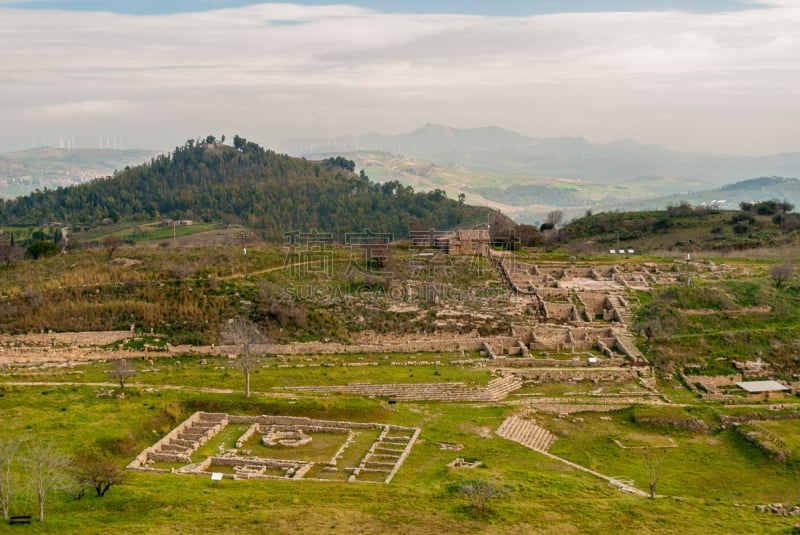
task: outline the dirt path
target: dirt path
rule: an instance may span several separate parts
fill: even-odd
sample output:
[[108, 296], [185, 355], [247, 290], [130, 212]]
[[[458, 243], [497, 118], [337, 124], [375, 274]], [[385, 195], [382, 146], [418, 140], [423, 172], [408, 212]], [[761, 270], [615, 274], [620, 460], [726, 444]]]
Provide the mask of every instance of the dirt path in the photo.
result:
[[[229, 394], [244, 393], [239, 389], [232, 389], [175, 385], [150, 384], [142, 383], [129, 383], [125, 386], [129, 388], [163, 390], [172, 390], [191, 391], [216, 394]], [[71, 386], [87, 386], [109, 388], [119, 388], [119, 383], [113, 382], [95, 382], [57, 381], [48, 382], [46, 381], [12, 381], [4, 382], [0, 381], [0, 386], [7, 385], [12, 386], [31, 387], [44, 386], [48, 387]], [[271, 392], [259, 392], [251, 391], [251, 395], [266, 397], [281, 397], [295, 399], [297, 396], [291, 393]]]

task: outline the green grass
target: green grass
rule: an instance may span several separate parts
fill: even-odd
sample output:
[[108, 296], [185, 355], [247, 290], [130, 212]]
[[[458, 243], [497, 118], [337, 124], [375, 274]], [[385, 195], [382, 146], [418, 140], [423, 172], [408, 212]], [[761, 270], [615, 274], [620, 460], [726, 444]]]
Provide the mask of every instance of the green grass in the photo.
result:
[[[264, 357], [251, 375], [251, 387], [252, 391], [267, 392], [279, 387], [306, 386], [336, 386], [356, 382], [379, 384], [384, 383], [424, 383], [461, 381], [474, 388], [483, 387], [492, 377], [489, 371], [466, 366], [450, 365], [450, 361], [460, 358], [460, 353], [448, 354], [389, 354], [310, 357], [304, 356], [279, 360], [275, 357]], [[206, 387], [239, 390], [244, 390], [244, 376], [234, 360], [220, 357], [158, 357], [152, 366], [140, 359], [132, 360], [131, 364], [138, 373], [126, 383], [129, 390], [141, 385], [156, 385], [165, 384], [201, 388]], [[40, 380], [59, 382], [108, 382], [112, 364], [108, 362], [81, 364], [73, 367], [47, 371], [13, 368], [0, 375], [0, 382]], [[395, 366], [390, 364], [415, 360], [421, 361], [442, 361], [442, 366]], [[377, 366], [354, 367], [341, 365], [350, 362], [378, 362]], [[309, 367], [310, 360], [316, 361], [319, 367]]]
[[226, 450], [234, 448], [238, 439], [251, 426], [248, 424], [229, 424], [207, 442], [195, 451], [192, 457], [193, 462], [199, 462], [210, 456], [214, 456], [219, 455], [219, 446], [223, 444]]
[[308, 432], [305, 434], [312, 438], [311, 443], [297, 447], [291, 447], [278, 445], [274, 446], [266, 446], [261, 443], [261, 435], [255, 434], [242, 447], [252, 451], [252, 455], [263, 458], [319, 462], [328, 462], [345, 441], [348, 433], [330, 433]]
[[[37, 533], [101, 532], [150, 533], [202, 533], [262, 531], [273, 533], [295, 533], [300, 521], [306, 533], [349, 532], [390, 533], [504, 533], [597, 532], [639, 533], [780, 532], [792, 524], [789, 520], [755, 513], [751, 508], [734, 505], [789, 500], [794, 483], [783, 469], [725, 432], [715, 435], [675, 435], [680, 448], [671, 451], [659, 493], [681, 497], [651, 501], [620, 493], [602, 482], [492, 434], [512, 406], [400, 402], [392, 412], [376, 401], [327, 398], [323, 401], [274, 399], [244, 401], [241, 395], [213, 395], [167, 390], [120, 399], [95, 397], [94, 388], [76, 386], [30, 387], [5, 387], [0, 402], [4, 423], [0, 437], [23, 434], [55, 440], [65, 452], [76, 452], [94, 443], [115, 444], [131, 435], [138, 437], [135, 451], [115, 454], [123, 464], [195, 409], [204, 408], [240, 413], [293, 414], [324, 418], [383, 422], [423, 428], [419, 442], [391, 485], [343, 482], [347, 473], [330, 474], [330, 482], [300, 481], [224, 481], [215, 485], [207, 477], [130, 473], [125, 485], [113, 488], [101, 499], [89, 494], [79, 502], [59, 493], [48, 500], [45, 524], [32, 523], [30, 530]], [[544, 424], [553, 430], [570, 432], [555, 443], [554, 452], [601, 471], [642, 481], [643, 473], [634, 454], [608, 442], [612, 436], [628, 442], [659, 442], [666, 436], [634, 426], [624, 414], [614, 415], [611, 422], [587, 414], [583, 423], [554, 418]], [[476, 477], [507, 485], [512, 493], [491, 503], [489, 513], [478, 517], [466, 510], [462, 497], [447, 490], [454, 482]], [[344, 467], [356, 465], [377, 434], [362, 429], [339, 464]], [[488, 467], [467, 472], [445, 468], [457, 456], [480, 460]], [[465, 448], [458, 453], [438, 449], [437, 442], [461, 443]], [[13, 513], [33, 512], [27, 502], [14, 499]], [[324, 460], [337, 445], [331, 442], [313, 455]], [[166, 430], [159, 427], [161, 414], [175, 414]], [[243, 429], [230, 426], [228, 442]], [[322, 448], [322, 437], [315, 437]]]
[[781, 438], [785, 443], [787, 448], [792, 451], [792, 456], [797, 460], [800, 455], [800, 420], [764, 420], [757, 423]]
[[629, 420], [625, 410], [614, 415], [611, 421], [600, 420], [599, 415], [583, 414], [584, 422], [574, 419], [551, 419], [549, 425], [559, 432], [566, 432], [568, 437], [557, 440], [550, 451], [556, 454], [605, 474], [633, 479], [637, 487], [647, 490], [647, 478], [639, 450], [619, 448], [614, 439], [626, 446], [646, 443], [658, 446], [668, 444], [671, 437], [679, 447], [668, 449], [662, 479], [656, 491], [668, 495], [701, 499], [710, 497], [717, 500], [743, 501], [747, 503], [796, 500], [794, 477], [783, 465], [772, 461], [728, 430], [709, 434], [669, 433], [636, 425]]

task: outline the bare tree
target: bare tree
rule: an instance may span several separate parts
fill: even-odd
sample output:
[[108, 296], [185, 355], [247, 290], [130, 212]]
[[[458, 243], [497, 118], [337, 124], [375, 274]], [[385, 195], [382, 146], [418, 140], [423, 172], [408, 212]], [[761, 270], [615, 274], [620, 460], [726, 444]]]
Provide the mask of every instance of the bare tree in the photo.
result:
[[10, 266], [13, 263], [23, 258], [25, 252], [23, 248], [14, 243], [0, 243], [0, 262], [3, 262], [6, 266]]
[[564, 214], [562, 210], [553, 210], [548, 213], [546, 218], [545, 223], [552, 226], [553, 229], [558, 226], [562, 222]]
[[493, 483], [481, 480], [469, 480], [462, 483], [459, 488], [459, 492], [465, 496], [470, 506], [478, 512], [482, 513], [486, 511], [488, 501], [493, 498], [506, 494], [508, 490], [496, 486]]
[[115, 250], [119, 248], [123, 243], [120, 237], [113, 235], [108, 235], [103, 241], [103, 245], [106, 249], [108, 253], [108, 259], [111, 259]]
[[126, 380], [131, 377], [135, 376], [136, 373], [134, 368], [128, 360], [123, 358], [115, 361], [109, 374], [111, 379], [118, 382], [121, 389], [124, 389]]
[[56, 444], [49, 442], [36, 442], [29, 449], [25, 458], [24, 466], [30, 478], [30, 485], [34, 488], [38, 498], [39, 514], [39, 521], [44, 522], [44, 509], [46, 498], [49, 493], [62, 487], [66, 482], [68, 469], [70, 465], [69, 459], [61, 453]]
[[239, 357], [237, 361], [238, 366], [242, 371], [245, 377], [245, 396], [250, 398], [250, 376], [253, 369], [257, 366], [258, 358], [252, 351], [252, 346], [260, 344], [265, 344], [267, 340], [265, 335], [259, 331], [256, 325], [248, 319], [243, 317], [237, 317], [229, 320], [223, 327], [222, 332], [222, 338], [224, 343], [236, 346], [239, 353]]
[[9, 516], [9, 506], [14, 488], [16, 482], [12, 475], [12, 468], [22, 443], [22, 439], [12, 437], [10, 438], [0, 439], [0, 507], [1, 505], [4, 520], [8, 520]]
[[640, 450], [642, 459], [646, 472], [651, 499], [655, 498], [656, 487], [662, 475], [663, 465], [667, 452], [665, 448], [646, 448]]
[[773, 266], [770, 270], [770, 275], [775, 284], [776, 288], [780, 288], [783, 283], [790, 280], [794, 272], [794, 266], [789, 263], [785, 263], [787, 264]]

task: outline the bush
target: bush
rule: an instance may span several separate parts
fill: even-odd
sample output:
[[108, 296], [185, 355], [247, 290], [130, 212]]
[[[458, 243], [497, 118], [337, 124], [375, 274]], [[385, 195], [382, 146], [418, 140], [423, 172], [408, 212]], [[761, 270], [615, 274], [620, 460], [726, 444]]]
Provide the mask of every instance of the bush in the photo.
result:
[[27, 250], [25, 256], [27, 258], [36, 260], [36, 259], [53, 256], [59, 253], [60, 249], [56, 243], [47, 241], [39, 241], [32, 244]]

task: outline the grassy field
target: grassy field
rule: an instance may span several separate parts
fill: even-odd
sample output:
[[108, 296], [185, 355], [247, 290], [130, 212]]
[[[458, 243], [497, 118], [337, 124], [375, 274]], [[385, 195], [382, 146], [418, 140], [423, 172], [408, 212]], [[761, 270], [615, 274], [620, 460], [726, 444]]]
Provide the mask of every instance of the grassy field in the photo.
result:
[[[49, 499], [44, 523], [22, 528], [37, 533], [103, 532], [146, 533], [290, 533], [299, 530], [308, 533], [551, 533], [555, 530], [570, 533], [682, 533], [739, 532], [786, 533], [793, 521], [753, 510], [755, 504], [776, 502], [795, 503], [797, 482], [791, 471], [724, 430], [704, 435], [649, 428], [634, 423], [629, 410], [612, 413], [610, 421], [597, 412], [563, 417], [536, 415], [540, 424], [560, 435], [551, 452], [609, 475], [633, 479], [640, 488], [645, 487], [644, 468], [636, 449], [621, 449], [613, 439], [625, 445], [665, 445], [671, 439], [679, 446], [669, 450], [658, 492], [666, 497], [653, 501], [617, 491], [604, 482], [493, 434], [504, 418], [515, 410], [514, 405], [400, 403], [391, 411], [383, 401], [341, 396], [318, 398], [303, 396], [292, 399], [257, 396], [246, 401], [241, 394], [209, 394], [188, 389], [147, 391], [129, 386], [123, 399], [96, 396], [97, 387], [76, 385], [0, 386], [1, 437], [18, 436], [55, 441], [65, 453], [76, 453], [95, 444], [109, 450], [122, 465], [195, 410], [221, 410], [234, 414], [279, 414], [388, 423], [422, 428], [420, 440], [391, 484], [300, 481], [225, 481], [215, 485], [206, 477], [131, 473], [125, 485], [112, 488], [104, 499], [88, 494], [78, 502], [61, 491]], [[492, 481], [512, 491], [490, 503], [490, 510], [484, 515], [472, 513], [451, 486], [459, 481], [477, 478]], [[323, 460], [336, 448], [342, 436], [316, 437], [319, 449], [302, 453], [307, 459]], [[180, 365], [195, 376], [186, 383], [212, 384], [215, 371], [198, 365]], [[457, 457], [481, 460], [485, 466], [475, 469], [448, 469], [445, 465]], [[19, 495], [12, 504], [12, 514], [32, 513], [34, 504]], [[354, 463], [374, 437], [366, 437], [349, 451]], [[458, 453], [437, 448], [439, 441], [464, 445]], [[148, 376], [153, 382], [170, 384], [181, 375]], [[228, 444], [244, 429], [240, 425], [218, 439]], [[100, 370], [88, 370], [78, 382], [99, 378]], [[798, 432], [792, 423], [781, 422], [788, 434]], [[215, 441], [204, 448], [212, 452], [219, 446]], [[304, 369], [313, 376], [322, 370]]]
[[[505, 417], [519, 413], [538, 397], [589, 398], [596, 392], [623, 397], [643, 388], [638, 382], [527, 385], [502, 403], [451, 404], [431, 402], [400, 402], [391, 409], [385, 399], [367, 399], [334, 393], [323, 396], [275, 391], [275, 387], [344, 385], [353, 382], [390, 383], [463, 382], [472, 387], [484, 386], [492, 377], [488, 371], [450, 363], [454, 360], [479, 358], [477, 353], [392, 353], [264, 357], [252, 375], [252, 398], [243, 397], [244, 377], [231, 358], [208, 356], [169, 357], [160, 349], [167, 343], [217, 343], [219, 323], [242, 312], [269, 326], [272, 340], [342, 340], [360, 330], [373, 329], [378, 333], [468, 333], [478, 325], [490, 333], [508, 333], [511, 326], [533, 320], [506, 298], [441, 303], [413, 303], [412, 311], [389, 312], [398, 303], [379, 296], [373, 299], [284, 297], [296, 281], [282, 269], [288, 258], [280, 246], [257, 246], [248, 250], [247, 279], [243, 278], [241, 245], [234, 243], [224, 246], [182, 247], [123, 247], [110, 255], [104, 250], [80, 250], [35, 262], [21, 261], [0, 269], [0, 316], [4, 330], [64, 330], [89, 324], [98, 328], [137, 328], [127, 347], [154, 346], [149, 359], [137, 359], [123, 398], [97, 396], [109, 380], [110, 362], [55, 368], [13, 366], [0, 372], [0, 438], [25, 436], [31, 441], [54, 441], [66, 455], [97, 447], [123, 466], [195, 411], [281, 415], [391, 424], [423, 429], [406, 462], [391, 484], [348, 483], [342, 473], [309, 472], [330, 481], [224, 481], [216, 485], [206, 476], [130, 473], [124, 486], [113, 487], [103, 499], [89, 493], [79, 501], [60, 491], [48, 499], [45, 522], [13, 528], [34, 533], [623, 533], [788, 533], [797, 519], [756, 512], [755, 505], [778, 502], [795, 505], [800, 499], [793, 451], [787, 463], [775, 461], [722, 422], [722, 415], [773, 414], [762, 402], [739, 408], [709, 403], [685, 387], [674, 372], [689, 363], [707, 366], [696, 373], [732, 372], [734, 360], [760, 357], [774, 364], [778, 378], [790, 379], [796, 371], [797, 307], [800, 286], [792, 280], [777, 289], [769, 276], [770, 259], [735, 259], [736, 270], [702, 278], [717, 252], [692, 265], [693, 282], [637, 295], [642, 306], [633, 329], [645, 354], [657, 367], [659, 389], [673, 403], [663, 408], [639, 406], [608, 413], [587, 412], [562, 416], [534, 412], [528, 416], [558, 437], [550, 452], [603, 474], [633, 480], [638, 489], [648, 488], [641, 447], [665, 448], [666, 456], [656, 501], [624, 493], [602, 480], [494, 434]], [[501, 286], [493, 271], [474, 273], [463, 259], [422, 280], [414, 280], [408, 244], [395, 246], [385, 268], [404, 281], [493, 289]], [[468, 478], [490, 481], [510, 491], [492, 502], [486, 514], [474, 513], [454, 487]], [[354, 288], [369, 282], [343, 273], [353, 250], [332, 247], [332, 274], [310, 273], [302, 284]], [[306, 450], [270, 449], [270, 456], [324, 461], [341, 445], [344, 435], [318, 434]], [[795, 451], [800, 420], [760, 421]], [[196, 460], [234, 442], [246, 426], [231, 426], [201, 449]], [[523, 252], [519, 259], [530, 263], [572, 261], [569, 251]], [[375, 437], [365, 431], [345, 453], [344, 466], [356, 465]], [[12, 514], [34, 513], [35, 501], [19, 492], [12, 501]], [[457, 457], [482, 461], [484, 467], [471, 469], [446, 468]], [[445, 305], [461, 325], [435, 326]], [[688, 431], [677, 425], [701, 420], [708, 430]], [[619, 264], [620, 259], [600, 255], [592, 264]], [[666, 253], [637, 261], [672, 262]], [[438, 443], [462, 444], [460, 452], [440, 449]], [[441, 361], [435, 365], [410, 365], [408, 361]], [[247, 449], [268, 450], [253, 439]], [[780, 402], [797, 407], [794, 397]], [[754, 403], [743, 397], [734, 404]]]
[[[251, 389], [265, 392], [277, 387], [345, 385], [352, 382], [381, 383], [428, 383], [461, 381], [472, 387], [484, 386], [492, 378], [489, 371], [449, 363], [461, 357], [460, 352], [438, 354], [429, 353], [331, 356], [311, 357], [304, 356], [287, 358], [263, 357], [251, 376]], [[134, 387], [139, 384], [152, 385], [164, 384], [187, 387], [204, 387], [243, 390], [244, 378], [235, 361], [218, 357], [160, 357], [155, 353], [154, 366], [143, 360], [134, 360], [130, 363], [136, 371], [136, 376], [128, 380], [127, 384]], [[12, 368], [0, 374], [0, 382], [26, 381], [79, 382], [108, 382], [111, 363], [97, 362], [55, 370], [33, 370], [25, 368]], [[442, 365], [406, 366], [391, 365], [415, 360], [430, 362], [437, 359]], [[344, 366], [345, 363], [376, 363], [377, 366]], [[477, 354], [467, 354], [467, 358], [476, 358]]]

